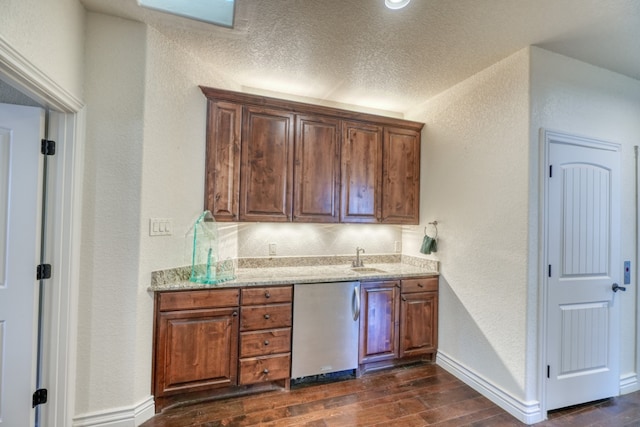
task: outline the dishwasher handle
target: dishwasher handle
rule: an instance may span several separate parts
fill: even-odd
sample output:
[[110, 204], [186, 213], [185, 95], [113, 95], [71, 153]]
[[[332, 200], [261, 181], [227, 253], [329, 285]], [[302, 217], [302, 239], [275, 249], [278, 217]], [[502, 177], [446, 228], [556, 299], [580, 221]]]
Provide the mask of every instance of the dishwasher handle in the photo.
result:
[[358, 321], [360, 314], [360, 300], [359, 285], [355, 285], [353, 290], [352, 301], [352, 316], [354, 321]]

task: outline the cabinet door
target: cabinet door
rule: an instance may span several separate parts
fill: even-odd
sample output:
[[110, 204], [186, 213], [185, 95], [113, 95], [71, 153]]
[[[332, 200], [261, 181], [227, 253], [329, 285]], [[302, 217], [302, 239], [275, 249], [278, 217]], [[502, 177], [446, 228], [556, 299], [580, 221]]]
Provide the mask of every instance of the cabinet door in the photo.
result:
[[294, 168], [294, 221], [303, 222], [337, 222], [339, 218], [340, 188], [339, 189], [340, 171], [339, 120], [335, 119], [307, 116], [296, 116], [296, 125], [295, 155]]
[[292, 214], [292, 199], [293, 129], [294, 123], [292, 114], [286, 112], [255, 107], [245, 107], [243, 115], [242, 154], [242, 168], [240, 188], [240, 221], [259, 221], [282, 222], [290, 221]]
[[162, 312], [158, 314], [156, 351], [155, 360], [155, 372], [154, 395], [160, 397], [177, 393], [196, 391], [237, 384], [237, 360], [239, 325], [237, 308], [221, 308]]
[[378, 222], [381, 215], [381, 203], [380, 196], [382, 165], [382, 127], [365, 123], [344, 121], [343, 126], [343, 132], [341, 154], [341, 163], [342, 181], [341, 192], [342, 196], [341, 209], [341, 222], [372, 223]]
[[210, 210], [217, 221], [237, 221], [239, 216], [240, 149], [242, 106], [237, 104], [226, 102], [208, 100], [208, 114], [206, 148], [205, 205], [205, 210]]
[[398, 128], [385, 128], [384, 135], [383, 154], [382, 207], [382, 215], [381, 222], [397, 224], [419, 224], [420, 178], [420, 132]]
[[438, 316], [438, 299], [437, 292], [420, 292], [420, 293], [401, 294], [400, 347], [400, 357], [426, 354], [433, 353], [437, 350]]
[[384, 282], [362, 282], [361, 287], [360, 347], [359, 352], [359, 363], [361, 364], [397, 358], [399, 354], [398, 348], [399, 316], [400, 309], [399, 300], [399, 281], [386, 281]]

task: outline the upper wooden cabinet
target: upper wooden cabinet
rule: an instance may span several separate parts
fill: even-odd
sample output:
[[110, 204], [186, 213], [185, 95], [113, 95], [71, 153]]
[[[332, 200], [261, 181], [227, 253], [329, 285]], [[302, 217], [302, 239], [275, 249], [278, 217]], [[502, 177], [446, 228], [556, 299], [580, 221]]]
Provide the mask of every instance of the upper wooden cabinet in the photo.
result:
[[381, 190], [383, 158], [383, 128], [372, 124], [357, 122], [343, 122], [343, 128], [342, 149], [341, 154], [342, 176], [342, 189], [341, 222], [377, 223], [381, 216], [381, 203], [382, 195]]
[[303, 222], [337, 222], [339, 218], [340, 192], [340, 139], [339, 132], [341, 122], [337, 119], [304, 115], [299, 115], [296, 119], [296, 128], [294, 174], [294, 221]]
[[249, 106], [244, 108], [243, 117], [241, 152], [240, 199], [240, 221], [259, 221], [286, 222], [291, 220], [293, 167], [293, 134], [294, 118], [293, 114], [275, 110]]
[[229, 102], [208, 100], [208, 107], [205, 186], [205, 208], [210, 210], [217, 220], [238, 221], [239, 217], [240, 150], [240, 146], [242, 111], [242, 106]]
[[403, 224], [415, 224], [419, 216], [420, 190], [420, 132], [414, 130], [399, 128], [386, 127], [384, 131], [383, 145], [382, 186], [381, 195], [382, 209], [380, 221], [384, 223]]
[[311, 222], [342, 222], [408, 224], [419, 224], [420, 135], [422, 123], [210, 88], [200, 87], [208, 100], [207, 142], [205, 192], [205, 209], [210, 210], [218, 221]]

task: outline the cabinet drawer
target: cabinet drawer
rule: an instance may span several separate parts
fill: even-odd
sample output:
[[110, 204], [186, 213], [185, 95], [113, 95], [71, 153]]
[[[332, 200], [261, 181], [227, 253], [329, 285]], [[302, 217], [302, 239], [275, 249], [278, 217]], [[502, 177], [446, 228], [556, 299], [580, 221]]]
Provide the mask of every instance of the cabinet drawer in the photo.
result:
[[244, 332], [240, 334], [240, 358], [250, 357], [261, 356], [279, 353], [287, 353], [291, 351], [291, 328]]
[[286, 286], [282, 287], [272, 287], [246, 288], [242, 289], [242, 305], [258, 305], [278, 303], [292, 302], [292, 286]]
[[244, 359], [240, 359], [239, 382], [241, 385], [265, 382], [289, 378], [290, 374], [290, 353], [287, 354]]
[[253, 306], [245, 306], [241, 307], [241, 314], [240, 327], [241, 331], [268, 329], [290, 327], [292, 324], [292, 304], [289, 303], [285, 304], [276, 304]]
[[176, 291], [158, 293], [158, 305], [159, 311], [186, 310], [206, 308], [232, 307], [239, 305], [239, 289], [212, 289], [208, 290]]
[[401, 293], [409, 293], [431, 291], [438, 291], [438, 277], [427, 277], [429, 278], [410, 279], [406, 279], [401, 281]]

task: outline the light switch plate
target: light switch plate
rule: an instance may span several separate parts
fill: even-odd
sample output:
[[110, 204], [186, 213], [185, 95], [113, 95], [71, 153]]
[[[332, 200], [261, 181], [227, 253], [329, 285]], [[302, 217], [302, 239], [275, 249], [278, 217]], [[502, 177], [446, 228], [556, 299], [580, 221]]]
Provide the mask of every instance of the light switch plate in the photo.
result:
[[270, 243], [269, 246], [269, 256], [276, 256], [277, 252], [277, 248], [275, 243]]
[[394, 249], [395, 253], [401, 253], [402, 249], [402, 242], [400, 241], [395, 241], [394, 244]]
[[173, 229], [173, 218], [150, 218], [149, 225], [149, 236], [168, 236], [172, 235]]

